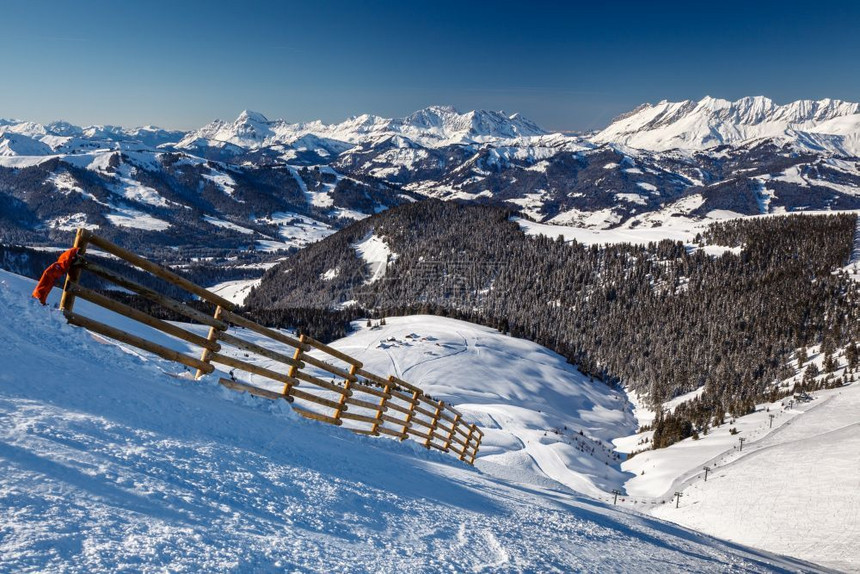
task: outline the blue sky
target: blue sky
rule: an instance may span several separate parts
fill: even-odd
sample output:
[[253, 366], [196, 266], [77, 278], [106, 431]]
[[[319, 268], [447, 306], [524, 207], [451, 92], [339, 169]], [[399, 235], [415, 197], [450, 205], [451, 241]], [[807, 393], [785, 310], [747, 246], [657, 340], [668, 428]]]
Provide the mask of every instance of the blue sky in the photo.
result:
[[395, 118], [432, 104], [451, 104], [462, 110], [479, 108], [519, 112], [549, 129], [584, 130], [602, 127], [614, 116], [646, 101], [698, 99], [706, 95], [734, 99], [747, 95], [767, 95], [780, 103], [805, 98], [860, 99], [860, 2], [674, 2], [638, 1], [545, 2], [540, 0], [480, 2], [418, 1], [218, 1], [0, 0], [0, 63], [0, 117], [44, 122], [61, 118], [79, 124], [157, 125], [187, 130], [216, 118], [233, 119], [245, 108], [277, 119], [338, 121], [364, 112]]

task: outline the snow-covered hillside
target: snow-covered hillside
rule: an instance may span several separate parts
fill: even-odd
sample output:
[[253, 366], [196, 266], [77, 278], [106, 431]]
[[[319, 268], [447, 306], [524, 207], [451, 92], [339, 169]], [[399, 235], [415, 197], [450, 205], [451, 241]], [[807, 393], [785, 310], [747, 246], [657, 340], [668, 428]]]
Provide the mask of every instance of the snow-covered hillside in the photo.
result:
[[[717, 572], [815, 571], [817, 567], [726, 543], [641, 515], [582, 498], [501, 452], [488, 452], [473, 468], [410, 443], [359, 437], [335, 428], [296, 419], [285, 402], [272, 403], [222, 390], [211, 376], [195, 384], [173, 364], [127, 351], [67, 325], [56, 309], [41, 307], [28, 297], [33, 282], [0, 272], [0, 363], [0, 534], [0, 569], [7, 571], [220, 571], [421, 572], [458, 571], [534, 572], [558, 571]], [[521, 392], [512, 380], [497, 387], [492, 379], [472, 383], [473, 412], [487, 408], [491, 396], [480, 388]], [[478, 340], [472, 344], [473, 361], [505, 362], [514, 374], [521, 364], [516, 357], [502, 357]], [[589, 393], [573, 395], [583, 421], [596, 426], [603, 413], [588, 405]], [[555, 369], [532, 348], [522, 380]], [[433, 367], [426, 361], [403, 375], [418, 380]], [[444, 384], [454, 392], [459, 388], [452, 374]], [[533, 382], [529, 394], [542, 395], [542, 386]], [[79, 310], [99, 316], [81, 300]], [[546, 404], [563, 397], [547, 394]], [[561, 392], [560, 382], [548, 388]]]
[[[857, 538], [860, 533], [860, 492], [857, 473], [860, 468], [860, 384], [855, 383], [843, 388], [816, 392], [810, 401], [794, 401], [790, 408], [787, 401], [765, 406], [770, 412], [763, 411], [736, 421], [739, 434], [729, 437], [727, 431], [719, 452], [707, 463], [714, 468], [706, 483], [700, 471], [679, 485], [683, 494], [679, 509], [655, 506], [654, 515], [728, 540], [798, 557], [844, 571], [860, 571], [860, 553], [857, 549]], [[684, 444], [698, 441], [685, 441], [667, 449], [664, 460], [652, 459], [650, 464], [670, 466], [672, 459], [687, 448], [706, 453], [707, 446]], [[737, 452], [740, 437], [746, 438], [742, 452]], [[770, 430], [769, 413], [774, 415], [774, 429]], [[713, 442], [720, 443], [719, 432]]]
[[368, 327], [360, 322], [354, 323], [357, 331], [332, 346], [360, 359], [373, 372], [391, 372], [419, 386], [432, 396], [454, 403], [467, 418], [475, 420], [485, 433], [480, 452], [481, 460], [507, 466], [533, 469], [582, 493], [596, 495], [621, 485], [629, 477], [622, 474], [610, 440], [634, 431], [636, 424], [625, 396], [598, 382], [592, 382], [558, 355], [534, 343], [506, 336], [493, 329], [446, 318], [420, 315], [388, 318], [387, 325]]
[[[625, 484], [621, 504], [733, 541], [794, 556], [845, 571], [859, 571], [860, 559], [855, 537], [860, 531], [860, 494], [856, 474], [860, 464], [860, 423], [856, 422], [860, 406], [860, 384], [853, 382], [839, 388], [799, 394], [756, 406], [756, 411], [659, 450], [644, 450], [620, 465], [631, 477]], [[818, 346], [808, 348], [809, 360], [821, 373], [817, 378], [851, 379], [844, 352], [835, 353], [834, 373], [826, 374], [823, 354]], [[648, 449], [653, 430], [614, 440], [620, 451], [628, 453]], [[639, 424], [651, 424], [654, 414], [633, 396]], [[789, 388], [803, 379], [805, 370], [792, 363], [797, 373], [780, 384]], [[664, 404], [667, 410], [702, 393], [703, 388]], [[672, 499], [676, 492], [682, 492], [679, 507], [658, 503]]]

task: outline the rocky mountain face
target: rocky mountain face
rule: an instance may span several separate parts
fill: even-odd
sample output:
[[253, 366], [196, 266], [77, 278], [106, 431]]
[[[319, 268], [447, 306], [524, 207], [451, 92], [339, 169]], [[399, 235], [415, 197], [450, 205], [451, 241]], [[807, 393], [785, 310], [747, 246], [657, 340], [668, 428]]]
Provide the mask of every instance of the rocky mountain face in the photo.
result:
[[400, 204], [427, 197], [506, 206], [538, 221], [598, 228], [664, 225], [687, 219], [809, 210], [860, 209], [860, 105], [832, 100], [801, 101], [781, 106], [764, 97], [729, 101], [712, 99], [640, 106], [595, 134], [575, 136], [549, 133], [521, 116], [482, 111], [461, 113], [450, 107], [431, 107], [397, 120], [362, 114], [339, 123], [271, 121], [261, 114], [245, 111], [233, 122], [216, 121], [188, 134], [155, 128], [79, 127], [58, 121], [47, 125], [0, 119], [0, 243], [68, 245], [72, 229], [84, 224], [124, 243], [162, 251], [159, 256], [227, 257], [294, 249], [315, 241], [350, 222]]

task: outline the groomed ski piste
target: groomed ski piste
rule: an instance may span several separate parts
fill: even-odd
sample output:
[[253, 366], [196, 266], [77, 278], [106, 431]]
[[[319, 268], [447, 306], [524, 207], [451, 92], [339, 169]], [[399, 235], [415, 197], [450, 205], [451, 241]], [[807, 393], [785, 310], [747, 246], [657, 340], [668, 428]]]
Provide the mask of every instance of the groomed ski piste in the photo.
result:
[[[488, 433], [474, 468], [414, 443], [364, 437], [297, 417], [285, 401], [270, 402], [221, 388], [214, 374], [196, 382], [178, 365], [139, 353], [70, 326], [53, 306], [43, 307], [29, 297], [33, 281], [0, 271], [0, 572], [172, 571], [484, 572], [773, 572], [822, 571], [816, 565], [712, 538], [630, 509], [588, 497], [629, 478], [614, 460], [609, 440], [636, 429], [626, 397], [582, 376], [560, 357], [539, 346], [466, 323], [435, 318], [389, 319], [387, 327], [363, 328], [335, 345], [355, 354], [373, 368], [400, 375], [436, 397], [454, 403]], [[102, 321], [108, 314], [78, 300], [76, 309]], [[110, 318], [111, 322], [133, 331], [132, 322]]]

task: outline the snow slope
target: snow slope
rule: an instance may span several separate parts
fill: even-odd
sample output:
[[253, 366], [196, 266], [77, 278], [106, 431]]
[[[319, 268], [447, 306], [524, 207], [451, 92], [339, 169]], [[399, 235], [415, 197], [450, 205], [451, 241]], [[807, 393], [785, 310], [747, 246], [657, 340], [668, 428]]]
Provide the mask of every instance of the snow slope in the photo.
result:
[[[845, 571], [860, 571], [860, 553], [855, 542], [860, 528], [860, 494], [856, 472], [860, 465], [860, 423], [856, 422], [860, 406], [860, 384], [852, 383], [836, 389], [818, 391], [808, 396], [799, 395], [757, 405], [755, 412], [726, 422], [699, 435], [656, 451], [644, 451], [622, 463], [622, 469], [632, 474], [620, 503], [729, 540], [787, 554]], [[831, 376], [826, 373], [820, 345], [808, 347], [809, 362], [819, 368], [819, 378], [851, 379], [844, 350], [835, 352], [836, 367]], [[622, 453], [645, 449], [654, 432], [648, 431], [613, 441]], [[805, 371], [792, 361], [795, 375], [779, 384], [788, 389], [805, 377]], [[641, 425], [653, 421], [653, 413], [638, 403], [635, 412]], [[664, 404], [668, 410], [700, 393], [700, 389]], [[671, 500], [675, 492], [682, 492], [679, 508], [662, 502]], [[710, 477], [705, 482], [705, 466]]]
[[208, 288], [212, 292], [238, 305], [242, 305], [252, 289], [260, 284], [261, 279], [246, 279], [234, 280], [222, 282]]
[[388, 264], [391, 260], [396, 259], [396, 254], [392, 254], [389, 247], [381, 237], [375, 235], [371, 232], [364, 238], [353, 246], [358, 256], [363, 259], [368, 267], [371, 276], [366, 283], [373, 283], [381, 279], [385, 276]]
[[[785, 553], [841, 570], [860, 572], [860, 555], [856, 543], [860, 530], [860, 484], [857, 473], [860, 468], [860, 423], [857, 418], [860, 407], [860, 384], [855, 383], [840, 389], [816, 392], [812, 402], [795, 402], [790, 409], [779, 404], [766, 405], [775, 416], [772, 431], [769, 427], [768, 413], [763, 410], [735, 422], [740, 434], [733, 436], [718, 432], [709, 446], [714, 456], [706, 462], [713, 469], [706, 483], [701, 475], [701, 454], [709, 451], [690, 443], [710, 441], [711, 435], [700, 441], [684, 441], [675, 448], [670, 447], [660, 460], [652, 456], [648, 462], [659, 468], [681, 465], [698, 470], [680, 485], [683, 496], [679, 509], [665, 506], [656, 507], [652, 514], [719, 537], [781, 553]], [[747, 438], [740, 453], [737, 449], [739, 437]], [[650, 466], [642, 459], [640, 466]], [[685, 450], [693, 456], [684, 457]]]
[[[0, 571], [218, 571], [420, 572], [459, 571], [530, 572], [559, 571], [715, 572], [816, 571], [811, 565], [715, 540], [643, 515], [622, 511], [579, 497], [561, 485], [521, 467], [481, 459], [473, 469], [443, 454], [426, 451], [412, 443], [359, 437], [336, 428], [296, 419], [285, 402], [273, 403], [222, 390], [211, 376], [196, 383], [182, 377], [177, 365], [128, 351], [66, 324], [60, 313], [30, 300], [31, 281], [4, 272], [0, 274], [0, 414]], [[101, 317], [81, 300], [79, 310]]]
[[[670, 212], [654, 212], [644, 215], [647, 225], [632, 225], [641, 219], [632, 218], [619, 227], [609, 229], [547, 223], [540, 223], [517, 217], [512, 218], [528, 236], [544, 236], [554, 239], [560, 236], [567, 242], [574, 241], [586, 245], [610, 245], [624, 243], [636, 245], [645, 245], [663, 240], [679, 241], [687, 245], [689, 249], [701, 249], [713, 256], [718, 256], [728, 251], [739, 254], [739, 248], [716, 245], [706, 245], [699, 247], [694, 242], [697, 235], [705, 232], [712, 223], [731, 219], [787, 216], [794, 215], [828, 215], [844, 213], [860, 213], [856, 210], [832, 210], [824, 211], [810, 210], [799, 212], [777, 213], [768, 213], [757, 215], [746, 215], [724, 210], [715, 210], [708, 213], [704, 218], [696, 219], [672, 216]], [[860, 273], [856, 269], [860, 263], [860, 222], [858, 222], [854, 253], [844, 269], [851, 274]]]

